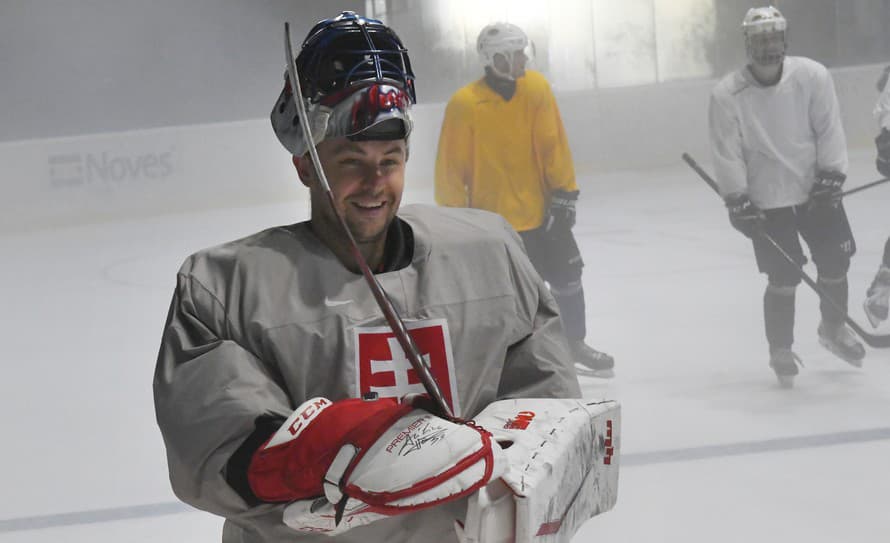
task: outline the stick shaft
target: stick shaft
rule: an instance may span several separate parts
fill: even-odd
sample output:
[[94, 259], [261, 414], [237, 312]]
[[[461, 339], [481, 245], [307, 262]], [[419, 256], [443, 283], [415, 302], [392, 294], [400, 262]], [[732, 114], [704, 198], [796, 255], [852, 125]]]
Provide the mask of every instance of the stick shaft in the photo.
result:
[[841, 194], [842, 198], [856, 193], [880, 184], [890, 181], [890, 178], [883, 178], [854, 188], [853, 188]]
[[329, 203], [350, 245], [354, 259], [371, 290], [374, 297], [394, 335], [427, 392], [436, 404], [442, 415], [455, 421], [455, 417], [430, 370], [422, 358], [416, 345], [389, 298], [371, 271], [343, 217], [337, 210], [332, 192], [313, 141], [305, 106], [303, 102], [301, 86], [294, 59], [289, 27], [286, 21], [285, 26], [285, 46], [288, 75], [299, 115], [303, 134], [308, 147], [308, 151]]

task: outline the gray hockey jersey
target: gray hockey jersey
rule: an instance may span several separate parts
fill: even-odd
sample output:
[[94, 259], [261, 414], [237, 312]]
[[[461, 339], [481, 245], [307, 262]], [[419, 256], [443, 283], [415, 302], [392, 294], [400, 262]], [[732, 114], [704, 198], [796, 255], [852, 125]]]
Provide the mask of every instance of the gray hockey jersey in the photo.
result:
[[808, 58], [791, 56], [785, 58], [781, 78], [776, 85], [764, 87], [755, 80], [746, 67], [729, 74], [715, 86], [711, 94], [709, 110], [710, 140], [717, 182], [724, 197], [735, 192], [745, 192], [759, 208], [768, 209], [797, 205], [807, 201], [817, 170], [833, 170], [846, 174], [848, 163], [846, 141], [840, 115], [840, 111], [831, 75], [824, 66]]
[[[255, 428], [254, 421], [265, 414], [286, 417], [303, 401], [319, 395], [336, 401], [374, 391], [383, 398], [424, 391], [385, 321], [363, 277], [348, 271], [303, 223], [275, 228], [191, 255], [181, 267], [161, 345], [154, 381], [156, 416], [165, 441], [171, 484], [177, 496], [193, 506], [226, 517], [223, 542], [362, 541], [455, 541], [452, 523], [465, 512], [464, 500], [372, 523], [334, 538], [299, 534], [282, 523], [283, 503], [251, 507], [226, 483], [226, 461]], [[481, 210], [407, 206], [398, 213], [413, 231], [414, 249], [410, 266], [376, 276], [401, 316], [456, 414], [470, 418], [496, 399], [515, 397], [580, 397], [578, 381], [568, 355], [555, 302], [524, 253], [518, 237], [501, 217]]]

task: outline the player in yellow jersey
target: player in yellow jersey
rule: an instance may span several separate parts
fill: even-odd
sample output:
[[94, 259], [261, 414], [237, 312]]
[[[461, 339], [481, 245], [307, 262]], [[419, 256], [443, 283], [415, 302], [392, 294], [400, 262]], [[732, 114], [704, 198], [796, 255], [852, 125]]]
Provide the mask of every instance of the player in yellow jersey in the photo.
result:
[[547, 81], [541, 73], [527, 69], [529, 40], [521, 28], [509, 23], [494, 23], [485, 27], [478, 37], [477, 48], [485, 68], [485, 76], [458, 90], [448, 102], [440, 137], [435, 175], [435, 198], [441, 206], [483, 208], [501, 214], [521, 236], [532, 263], [548, 284], [558, 304], [573, 356], [579, 371], [601, 377], [613, 376], [614, 358], [585, 344], [586, 322], [582, 274], [583, 263], [572, 230], [575, 220], [575, 204], [579, 196], [570, 149], [555, 98]]

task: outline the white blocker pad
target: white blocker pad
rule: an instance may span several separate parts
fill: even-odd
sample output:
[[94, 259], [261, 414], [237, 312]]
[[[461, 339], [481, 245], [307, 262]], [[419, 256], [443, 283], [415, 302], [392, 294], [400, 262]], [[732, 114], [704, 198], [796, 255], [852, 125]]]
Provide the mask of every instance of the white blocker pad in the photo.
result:
[[568, 399], [517, 399], [493, 402], [475, 418], [476, 423], [491, 432], [508, 457], [509, 465], [506, 473], [473, 495], [470, 500], [464, 525], [455, 524], [462, 543], [534, 543], [568, 542], [585, 521], [612, 508], [617, 499], [620, 439], [620, 407], [617, 402]]

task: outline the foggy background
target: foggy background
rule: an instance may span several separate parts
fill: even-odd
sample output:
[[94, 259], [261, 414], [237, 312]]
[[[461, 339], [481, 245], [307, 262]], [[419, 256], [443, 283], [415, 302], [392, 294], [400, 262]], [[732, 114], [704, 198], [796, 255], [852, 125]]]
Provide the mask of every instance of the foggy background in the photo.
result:
[[[739, 0], [566, 0], [431, 1], [399, 0], [340, 1], [270, 0], [154, 0], [80, 0], [71, 2], [40, 0], [3, 0], [0, 4], [0, 119], [0, 141], [7, 141], [260, 118], [267, 116], [283, 74], [282, 21], [290, 20], [297, 43], [315, 22], [347, 8], [385, 21], [396, 29], [410, 51], [417, 78], [419, 103], [445, 102], [458, 87], [480, 76], [480, 68], [474, 46], [479, 30], [490, 21], [508, 20], [523, 27], [537, 46], [536, 68], [545, 73], [558, 93], [582, 93], [593, 99], [596, 89], [617, 88], [720, 77], [745, 60], [739, 25], [746, 9], [759, 3]], [[890, 3], [885, 0], [783, 0], [776, 3], [790, 22], [790, 54], [806, 55], [834, 68], [888, 62]]]
[[[525, 27], [537, 47], [534, 67], [544, 72], [555, 90], [579, 175], [671, 165], [683, 151], [708, 156], [706, 117], [708, 94], [716, 79], [745, 61], [740, 21], [752, 2], [733, 0], [566, 0], [548, 3], [525, 0], [449, 1], [375, 0], [344, 2], [208, 0], [142, 2], [134, 0], [31, 1], [0, 1], [0, 216], [0, 232], [229, 206], [234, 200], [244, 205], [304, 199], [285, 154], [269, 129], [268, 114], [283, 82], [282, 22], [291, 20], [295, 42], [318, 20], [347, 8], [379, 17], [395, 27], [407, 45], [417, 77], [418, 103], [408, 171], [411, 188], [431, 191], [438, 132], [447, 98], [458, 88], [482, 75], [473, 44], [480, 28], [492, 20], [508, 20]], [[850, 147], [870, 146], [875, 125], [871, 115], [876, 80], [890, 51], [886, 25], [890, 17], [890, 2], [883, 0], [785, 0], [779, 5], [789, 19], [790, 53], [809, 56], [832, 67]]]
[[[617, 355], [617, 379], [605, 385], [583, 384], [587, 393], [623, 399], [629, 459], [644, 463], [644, 452], [721, 443], [860, 431], [843, 461], [810, 448], [800, 457], [761, 457], [752, 465], [736, 458], [719, 465], [646, 466], [622, 471], [619, 505], [590, 536], [644, 529], [654, 517], [664, 537], [613, 538], [608, 541], [676, 541], [691, 528], [669, 525], [693, 517], [729, 541], [767, 540], [747, 514], [765, 515], [776, 526], [789, 516], [829, 540], [884, 541], [886, 524], [878, 522], [890, 505], [887, 353], [871, 351], [864, 374], [847, 372], [801, 338], [811, 382], [788, 394], [772, 394], [759, 316], [762, 286], [747, 245], [732, 236], [723, 209], [678, 160], [687, 151], [708, 167], [707, 99], [715, 80], [745, 62], [740, 23], [747, 9], [762, 3], [733, 0], [369, 0], [365, 1], [235, 0], [0, 0], [0, 339], [7, 373], [0, 388], [6, 444], [0, 460], [7, 468], [0, 508], [0, 541], [149, 541], [159, 516], [182, 512], [168, 488], [161, 438], [154, 423], [149, 383], [178, 264], [191, 252], [265, 227], [303, 219], [308, 205], [287, 154], [274, 137], [267, 117], [284, 81], [283, 21], [290, 20], [295, 43], [318, 21], [348, 8], [391, 24], [408, 47], [419, 90], [407, 180], [410, 201], [431, 201], [433, 163], [444, 104], [455, 90], [482, 75], [474, 48], [477, 31], [494, 19], [523, 25], [536, 45], [536, 64], [554, 88], [573, 151], [581, 194], [577, 232], [584, 256], [593, 346]], [[890, 58], [890, 0], [782, 0], [774, 2], [789, 20], [789, 54], [811, 57], [832, 69], [851, 152], [850, 187], [873, 179], [875, 82]], [[851, 274], [851, 314], [874, 271], [889, 226], [887, 192], [876, 189], [849, 203], [860, 251]], [[210, 514], [165, 517], [185, 540], [217, 541], [219, 530]], [[718, 484], [726, 473], [746, 474], [755, 491]], [[672, 491], [702, 485], [700, 502]], [[800, 541], [795, 532], [781, 529], [774, 541]], [[809, 331], [807, 293], [798, 314]], [[819, 502], [825, 491], [837, 496], [836, 504]], [[64, 534], [39, 527], [76, 526]], [[651, 334], [645, 342], [630, 333], [640, 330]], [[796, 512], [782, 511], [788, 503], [802, 504]], [[724, 523], [723, 510], [739, 515]]]

